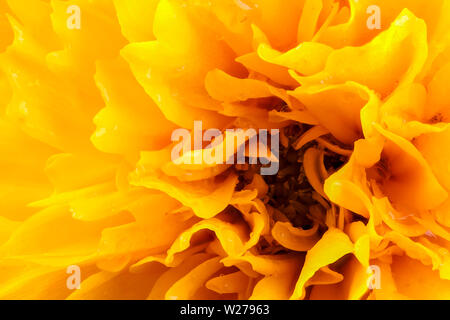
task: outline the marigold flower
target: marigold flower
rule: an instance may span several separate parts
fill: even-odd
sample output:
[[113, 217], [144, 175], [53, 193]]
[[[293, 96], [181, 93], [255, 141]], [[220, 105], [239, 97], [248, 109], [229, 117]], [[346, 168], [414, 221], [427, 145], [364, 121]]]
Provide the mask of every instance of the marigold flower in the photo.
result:
[[[149, 0], [0, 0], [0, 266], [0, 299], [450, 299], [450, 94], [450, 0]], [[248, 136], [229, 149], [236, 137], [230, 134], [223, 139], [202, 134], [211, 129], [221, 133], [236, 129], [280, 132], [263, 143]], [[175, 162], [173, 132], [179, 128], [194, 137], [200, 120], [202, 141], [190, 139]], [[276, 175], [263, 175], [263, 156], [253, 157], [255, 140], [269, 162], [275, 161], [280, 168]], [[241, 151], [248, 163], [230, 163]], [[215, 156], [221, 163], [202, 162], [207, 154]], [[276, 140], [279, 150], [270, 148]]]

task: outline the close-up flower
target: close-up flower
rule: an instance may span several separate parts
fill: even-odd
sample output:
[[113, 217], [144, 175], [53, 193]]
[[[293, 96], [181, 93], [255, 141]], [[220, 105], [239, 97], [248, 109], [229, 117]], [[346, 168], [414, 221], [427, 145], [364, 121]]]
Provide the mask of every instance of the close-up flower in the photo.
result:
[[357, 300], [450, 299], [450, 0], [0, 0], [0, 300]]

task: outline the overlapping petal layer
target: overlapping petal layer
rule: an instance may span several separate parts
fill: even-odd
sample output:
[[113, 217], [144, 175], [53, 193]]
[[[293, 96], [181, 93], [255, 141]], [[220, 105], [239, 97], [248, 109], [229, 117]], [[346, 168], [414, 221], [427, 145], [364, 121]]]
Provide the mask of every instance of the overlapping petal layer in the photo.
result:
[[[261, 0], [0, 0], [0, 270], [0, 299], [448, 299], [450, 295], [450, 94], [450, 0], [289, 0], [283, 1]], [[201, 135], [208, 129], [279, 129], [281, 151], [266, 156], [281, 163], [280, 171], [272, 178], [261, 176], [252, 165], [228, 163], [222, 152], [230, 136], [211, 147], [193, 142], [194, 149], [180, 155], [181, 165], [171, 157], [173, 131], [180, 128], [195, 138], [197, 121], [202, 121]], [[68, 270], [75, 266], [81, 271], [81, 288], [68, 286]], [[213, 151], [221, 163], [195, 162]], [[232, 150], [231, 157], [243, 146], [248, 157], [251, 137]], [[379, 27], [369, 27], [378, 18]]]

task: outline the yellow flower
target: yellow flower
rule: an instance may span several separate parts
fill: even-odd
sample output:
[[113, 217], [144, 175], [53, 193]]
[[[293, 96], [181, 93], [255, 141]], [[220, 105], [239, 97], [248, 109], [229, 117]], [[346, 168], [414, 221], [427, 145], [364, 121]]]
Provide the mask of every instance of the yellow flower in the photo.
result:
[[[149, 0], [0, 0], [0, 270], [0, 299], [450, 299], [450, 97], [446, 90], [450, 81], [450, 0]], [[257, 149], [266, 151], [266, 158], [280, 167], [275, 175], [262, 175], [262, 155], [257, 163], [251, 162], [253, 141], [250, 136], [228, 149], [235, 136], [226, 135], [222, 141], [196, 141], [198, 122], [202, 124], [200, 135], [214, 129], [220, 133], [240, 129], [255, 133], [270, 130], [279, 133]], [[174, 160], [174, 132], [180, 129], [192, 138]], [[247, 163], [229, 163], [242, 152]], [[201, 161], [213, 153], [220, 163]], [[268, 147], [280, 138], [279, 151]]]

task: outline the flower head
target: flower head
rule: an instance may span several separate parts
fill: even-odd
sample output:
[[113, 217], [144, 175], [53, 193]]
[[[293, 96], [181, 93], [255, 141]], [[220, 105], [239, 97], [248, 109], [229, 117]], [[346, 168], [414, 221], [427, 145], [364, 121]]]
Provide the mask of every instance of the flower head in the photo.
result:
[[[0, 269], [0, 297], [4, 299], [376, 299], [450, 299], [450, 116], [450, 99], [447, 93], [450, 70], [450, 0], [288, 0], [284, 1], [262, 0], [0, 0], [0, 173]], [[275, 162], [278, 171], [268, 176], [260, 170]], [[173, 132], [189, 139], [177, 145]], [[242, 140], [229, 132], [248, 134]]]

